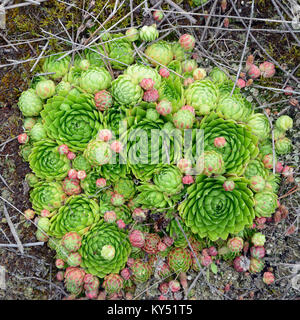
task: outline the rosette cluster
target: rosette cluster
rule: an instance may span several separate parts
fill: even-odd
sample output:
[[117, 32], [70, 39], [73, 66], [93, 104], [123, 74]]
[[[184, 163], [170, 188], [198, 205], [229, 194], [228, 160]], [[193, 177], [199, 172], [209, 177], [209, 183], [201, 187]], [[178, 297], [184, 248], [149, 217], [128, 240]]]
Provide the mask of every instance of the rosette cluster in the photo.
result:
[[[95, 299], [104, 292], [99, 291], [100, 284], [109, 298], [118, 299], [124, 289], [130, 291], [138, 284], [148, 281], [153, 274], [161, 278], [169, 278], [174, 273], [183, 278], [190, 268], [199, 272], [199, 261], [204, 268], [210, 266], [215, 258], [235, 259], [234, 266], [239, 271], [247, 269], [246, 257], [237, 257], [245, 242], [259, 243], [259, 249], [255, 244], [250, 270], [261, 270], [261, 261], [263, 236], [252, 237], [254, 222], [261, 226], [277, 210], [280, 175], [290, 178], [292, 169], [284, 166], [277, 160], [292, 150], [292, 141], [287, 137], [294, 121], [288, 116], [277, 117], [273, 127], [268, 116], [254, 112], [254, 107], [223, 71], [215, 67], [208, 75], [192, 52], [197, 40], [191, 35], [183, 34], [176, 43], [162, 40], [151, 43], [159, 37], [159, 30], [154, 25], [128, 29], [125, 34], [99, 34], [100, 42], [84, 49], [72, 59], [59, 53], [43, 60], [40, 68], [46, 76], [34, 77], [29, 89], [21, 94], [18, 105], [24, 117], [24, 133], [18, 136], [21, 156], [28, 162], [32, 172], [26, 175], [32, 208], [25, 211], [25, 218], [30, 221], [37, 213], [37, 239], [48, 243], [49, 247], [56, 251], [56, 265], [68, 291], [77, 297], [85, 293], [87, 298]], [[145, 51], [134, 57], [134, 43]], [[169, 281], [171, 290], [177, 290], [173, 282]], [[164, 17], [155, 12], [154, 17]], [[167, 290], [164, 282], [162, 289]]]

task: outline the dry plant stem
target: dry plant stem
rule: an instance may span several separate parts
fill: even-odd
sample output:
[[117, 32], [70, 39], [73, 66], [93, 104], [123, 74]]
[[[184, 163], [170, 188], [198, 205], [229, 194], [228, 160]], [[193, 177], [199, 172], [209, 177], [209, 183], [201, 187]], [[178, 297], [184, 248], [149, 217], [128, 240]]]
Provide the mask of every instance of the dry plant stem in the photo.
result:
[[[97, 53], [102, 57], [105, 59], [118, 62], [119, 63], [127, 67], [129, 66], [125, 63], [116, 59], [110, 58], [107, 56], [102, 54], [98, 51], [89, 47], [78, 43], [77, 46], [77, 48], [72, 49], [69, 51], [63, 51], [64, 55], [60, 56], [57, 60], [58, 61], [62, 59], [66, 56], [73, 52], [88, 48], [92, 51]], [[62, 38], [48, 32], [42, 29], [42, 31], [46, 33], [46, 34], [50, 34], [53, 37], [71, 44], [71, 45], [75, 43], [74, 42], [67, 39]], [[54, 56], [59, 54], [51, 54], [53, 55], [48, 55], [50, 56]], [[106, 42], [108, 42], [113, 41], [112, 39]], [[103, 43], [107, 43], [105, 42], [103, 42]], [[49, 56], [44, 56], [47, 57]], [[28, 61], [31, 59], [27, 60]]]
[[[223, 20], [219, 22], [218, 27], [219, 28], [221, 29], [219, 30], [217, 30], [214, 34], [211, 40], [213, 40], [213, 42], [208, 48], [209, 51], [214, 45], [216, 45], [217, 40], [218, 41], [220, 41], [220, 38], [221, 36], [222, 38], [225, 33], [223, 29], [222, 31], [222, 27], [224, 23], [224, 20]], [[233, 10], [231, 7], [227, 15], [229, 15], [229, 13]], [[217, 36], [221, 33], [220, 37], [216, 40]]]
[[[108, 32], [125, 19], [127, 18], [127, 16], [132, 13], [130, 13], [126, 15], [122, 18], [116, 23], [108, 29], [104, 31], [101, 35], [93, 39], [93, 38], [104, 26], [113, 16], [119, 8], [117, 8], [117, 6], [119, 2], [119, 0], [116, 0], [114, 8], [112, 12], [109, 16], [93, 33], [84, 43], [85, 45], [89, 44], [90, 45], [100, 39], [102, 35], [106, 34]], [[135, 10], [139, 7], [145, 2], [143, 1], [139, 6], [134, 9]], [[122, 5], [121, 3], [120, 8]]]
[[139, 297], [144, 293], [154, 286], [158, 284], [171, 276], [172, 276], [176, 273], [174, 271], [172, 274], [165, 277], [159, 280], [154, 283], [149, 287], [146, 288], [148, 289], [143, 290], [143, 291], [133, 298], [133, 300], [135, 300]]
[[192, 17], [190, 13], [185, 11], [179, 6], [177, 4], [170, 0], [165, 0], [165, 2], [169, 4], [171, 6], [176, 10], [179, 12], [189, 20], [192, 24], [196, 24], [197, 20], [196, 19]]
[[[219, 31], [238, 32], [246, 31], [247, 30], [247, 26], [244, 28], [226, 28], [222, 26], [212, 26], [194, 25], [179, 25], [175, 28], [181, 28], [200, 29], [210, 29]], [[278, 34], [287, 33], [287, 30], [267, 29], [262, 29], [252, 28], [251, 30], [252, 34], [254, 32], [263, 32], [274, 33]], [[300, 33], [300, 31], [297, 31], [296, 29], [295, 33]], [[167, 27], [164, 31], [169, 30]], [[162, 25], [165, 26], [165, 25], [166, 24]], [[176, 20], [177, 21], [180, 19]]]
[[[42, 246], [44, 245], [44, 242], [36, 242], [32, 243], [27, 243], [23, 244], [23, 247], [27, 247]], [[0, 247], [18, 247], [18, 245], [9, 243], [10, 244], [4, 244], [0, 243]]]
[[1, 32], [0, 35], [8, 44], [8, 46], [12, 47], [16, 52], [19, 52], [19, 50], [5, 37]]
[[[6, 203], [11, 207], [18, 212], [23, 216], [25, 217], [25, 214], [11, 203], [7, 200], [1, 196], [0, 197], [0, 201], [1, 199], [4, 203], [3, 203], [6, 210], [5, 204]], [[48, 234], [43, 231], [34, 221], [30, 220], [27, 220], [31, 223], [42, 233], [46, 236], [48, 237]], [[55, 239], [54, 241], [51, 237], [49, 237], [48, 242], [54, 242], [55, 244]], [[23, 250], [22, 255], [24, 252]], [[5, 211], [4, 212], [5, 214]], [[16, 235], [17, 237], [17, 234]], [[67, 256], [66, 257], [67, 259]]]
[[290, 24], [287, 24], [285, 19], [279, 9], [277, 5], [276, 1], [272, 0], [271, 1], [273, 4], [277, 12], [281, 18], [283, 22], [286, 26], [289, 32], [294, 38], [296, 41], [299, 47], [300, 44], [300, 41], [299, 40], [295, 35], [293, 31], [289, 25]]
[[[267, 22], [280, 23], [284, 24], [286, 23], [291, 24], [294, 22], [290, 21], [285, 21], [273, 19], [257, 18], [253, 17], [253, 21]], [[225, 18], [235, 19], [242, 20], [250, 20], [250, 18], [248, 17], [242, 17], [238, 14], [237, 16], [227, 15], [211, 14], [212, 17]], [[189, 12], [190, 15], [200, 16], [204, 16], [204, 17], [208, 15], [207, 13], [199, 13]], [[164, 12], [169, 13], [177, 14], [181, 14], [182, 12], [175, 11], [169, 10], [163, 10]], [[148, 10], [152, 11], [155, 9], [150, 9]]]
[[[30, 280], [32, 279], [40, 281], [45, 283], [49, 283], [49, 281], [47, 280], [45, 280], [41, 278], [35, 277], [19, 277], [18, 275], [11, 273], [11, 275], [12, 275], [18, 279], [19, 280]], [[51, 284], [55, 287], [63, 294], [66, 296], [68, 296], [68, 294], [60, 287], [54, 284]]]
[[34, 64], [30, 70], [31, 73], [35, 68], [38, 63], [42, 57], [49, 44], [49, 40], [48, 39], [40, 54]]
[[[299, 81], [296, 77], [292, 75], [281, 67], [277, 61], [270, 56], [270, 55], [256, 39], [252, 34], [250, 31], [250, 36], [251, 38], [258, 46], [268, 57], [276, 66], [286, 74], [289, 76], [298, 83], [299, 83]], [[244, 17], [241, 17], [233, 1], [231, 0], [230, 1], [236, 13], [242, 20], [241, 20], [243, 25], [246, 27], [244, 20], [243, 22]]]
[[153, 61], [159, 65], [165, 68], [170, 72], [174, 73], [175, 74], [183, 79], [184, 79], [184, 77], [173, 70], [170, 69], [166, 66], [160, 63], [156, 60], [152, 58], [151, 58], [144, 53], [138, 49], [136, 50], [140, 51], [140, 55], [141, 54], [147, 58], [149, 60]]
[[132, 28], [134, 26], [133, 17], [133, 5], [132, 1], [134, 0], [130, 0], [130, 23]]
[[[23, 41], [14, 40], [16, 41], [13, 43], [15, 46], [22, 45], [30, 43], [38, 42], [43, 41], [48, 39], [44, 37], [41, 38], [28, 40], [26, 41], [21, 42]], [[11, 46], [11, 44], [6, 44], [8, 45], [4, 45], [0, 46], [0, 48], [12, 47]], [[61, 31], [60, 33], [62, 33]]]
[[206, 21], [204, 30], [203, 30], [200, 40], [200, 44], [203, 41], [206, 35], [207, 29], [208, 27], [213, 14], [215, 13], [216, 6], [218, 2], [219, 1], [214, 1], [213, 5], [211, 9], [208, 17]]
[[[111, 60], [116, 61], [124, 65], [128, 66], [128, 65], [123, 63], [120, 61], [110, 58], [109, 57], [102, 54], [98, 51], [94, 49], [90, 48], [90, 44], [86, 45], [78, 43], [75, 43], [72, 39], [71, 41], [57, 36], [58, 35], [55, 35], [42, 29], [41, 30], [45, 33], [57, 38], [58, 39], [65, 42], [72, 44], [72, 46], [74, 45], [78, 46], [77, 47], [68, 51], [63, 51], [64, 54], [56, 60], [58, 61], [61, 60], [65, 57], [69, 55], [69, 54], [83, 49], [87, 49], [87, 48], [92, 51], [96, 52], [103, 57]], [[127, 38], [127, 36], [125, 35], [117, 38], [116, 38], [101, 42], [98, 43], [98, 45], [102, 45], [110, 42], [114, 42], [115, 40], [120, 39]]]
[[40, 2], [33, 0], [26, 0], [26, 2], [29, 2], [36, 5], [40, 5]]
[[10, 228], [12, 234], [16, 242], [18, 248], [22, 255], [24, 253], [24, 249], [21, 241], [20, 240], [13, 223], [12, 222], [7, 210], [7, 209], [4, 202], [3, 204], [3, 208], [5, 217]]
[[238, 70], [234, 84], [230, 94], [231, 97], [236, 87], [238, 79], [239, 79], [241, 70], [242, 70], [242, 66], [245, 54], [247, 48], [250, 31], [252, 22], [254, 7], [254, 1], [252, 1], [250, 17], [250, 19], [247, 32], [244, 46], [241, 57]]
[[218, 293], [219, 294], [221, 294], [225, 297], [229, 299], [230, 299], [228, 296], [222, 293], [209, 283], [209, 282], [206, 278], [206, 276], [203, 270], [198, 258], [193, 249], [190, 242], [179, 221], [177, 217], [176, 216], [174, 217], [181, 231], [184, 236], [193, 255], [200, 270], [199, 273], [189, 288], [184, 299], [185, 300], [187, 300], [188, 295], [193, 287], [195, 286], [196, 282], [202, 273], [202, 275], [205, 281], [208, 285], [211, 291], [214, 291]]
[[[287, 102], [291, 99], [284, 99], [282, 100], [266, 104], [265, 103], [260, 106], [256, 107], [255, 108], [259, 109], [268, 107], [274, 105], [278, 105], [278, 104]], [[296, 97], [296, 98], [300, 98], [300, 97]]]
[[[266, 89], [279, 92], [285, 92], [285, 90], [283, 89], [276, 88], [270, 87], [266, 87], [258, 85], [252, 85], [253, 87], [262, 89]], [[290, 92], [293, 94], [300, 95], [300, 92], [292, 90]], [[292, 76], [291, 73], [290, 75]]]
[[[10, 240], [5, 233], [1, 227], [0, 229], [1, 233], [3, 234], [5, 238], [8, 242], [10, 244], [12, 244]], [[15, 245], [15, 244], [14, 243], [14, 245]]]
[[[94, 21], [100, 24], [100, 23], [97, 18], [97, 17], [94, 16], [94, 15], [87, 11], [71, 3], [67, 3], [67, 2], [61, 0], [57, 0], [58, 2], [71, 6], [69, 7], [73, 7], [81, 11], [89, 16], [94, 19]], [[102, 9], [106, 7], [106, 5], [104, 5], [104, 7]], [[108, 2], [106, 4], [110, 1], [108, 0]], [[101, 10], [100, 14], [102, 12]]]
[[40, 5], [40, 3], [47, 1], [49, 0], [42, 0], [34, 1], [30, 0], [29, 2], [29, 0], [26, 2], [21, 3], [8, 6], [3, 9], [7, 10], [12, 9], [25, 6], [32, 5]]
[[0, 144], [0, 147], [4, 146], [8, 143], [18, 138], [16, 137], [18, 136], [11, 138], [4, 142]]
[[290, 190], [289, 192], [284, 195], [279, 197], [278, 199], [281, 199], [287, 197], [296, 192], [300, 190], [300, 187], [297, 187], [298, 188], [294, 189], [296, 187], [293, 188], [294, 190]]
[[6, 181], [0, 173], [0, 179], [11, 192], [14, 193], [14, 192], [9, 186]]

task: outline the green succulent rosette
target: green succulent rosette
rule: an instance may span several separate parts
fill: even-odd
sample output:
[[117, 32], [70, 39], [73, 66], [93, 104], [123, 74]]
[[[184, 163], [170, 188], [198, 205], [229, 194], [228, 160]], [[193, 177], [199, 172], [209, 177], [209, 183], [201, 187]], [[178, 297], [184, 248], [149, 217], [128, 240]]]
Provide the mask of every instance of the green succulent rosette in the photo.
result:
[[149, 280], [150, 277], [152, 272], [152, 269], [149, 263], [147, 262], [142, 261], [141, 259], [137, 259], [134, 263], [131, 268], [132, 269], [133, 277], [132, 277], [134, 282], [138, 284], [143, 283]]
[[187, 249], [177, 247], [171, 250], [168, 255], [168, 266], [169, 264], [171, 270], [177, 273], [187, 272], [191, 266], [192, 265], [192, 261], [191, 252]]
[[179, 61], [184, 61], [188, 57], [185, 51], [178, 42], [173, 42], [175, 43], [171, 43], [171, 47], [173, 54], [173, 59]]
[[218, 84], [222, 84], [228, 81], [229, 80], [226, 74], [220, 69], [216, 67], [212, 69], [213, 70], [209, 73], [209, 77], [213, 80], [212, 81]]
[[74, 63], [74, 65], [79, 67], [81, 61], [84, 59], [88, 60], [90, 64], [90, 66], [94, 67], [104, 67], [105, 65], [103, 60], [103, 56], [105, 55], [103, 48], [99, 45], [96, 45], [86, 49], [81, 53], [81, 57], [79, 56], [76, 57]]
[[92, 171], [88, 173], [86, 177], [80, 182], [81, 188], [85, 191], [83, 192], [89, 196], [96, 196], [101, 190], [101, 188], [97, 187], [96, 183], [97, 179], [98, 179], [101, 177], [98, 171], [99, 170], [93, 169]]
[[[64, 83], [68, 83], [73, 86], [79, 86], [80, 82], [80, 80], [83, 70], [78, 66], [72, 66], [64, 76], [62, 79], [62, 80]], [[57, 89], [59, 90], [55, 92], [57, 92], [61, 89]], [[66, 84], [65, 86], [67, 86]]]
[[83, 156], [87, 159], [91, 166], [99, 166], [107, 164], [110, 161], [112, 156], [112, 152], [109, 144], [103, 141], [97, 140], [96, 139], [90, 141], [87, 146], [83, 153]]
[[147, 47], [145, 51], [145, 55], [146, 55], [149, 62], [156, 66], [160, 64], [164, 66], [166, 66], [173, 60], [173, 56], [172, 47], [168, 42], [164, 41], [159, 41], [157, 42], [152, 44]]
[[26, 130], [31, 130], [37, 122], [36, 118], [32, 117], [25, 117], [23, 121], [23, 128]]
[[83, 151], [91, 139], [95, 137], [101, 125], [101, 115], [95, 107], [92, 95], [82, 93], [74, 94], [64, 91], [50, 99], [49, 98], [41, 114], [44, 122], [44, 128], [46, 129], [48, 136], [59, 144], [66, 144], [71, 151]]
[[132, 28], [127, 29], [125, 33], [125, 36], [126, 34], [128, 40], [131, 42], [137, 41], [139, 38], [139, 31], [134, 27], [130, 27]]
[[253, 112], [251, 103], [246, 100], [241, 94], [236, 93], [231, 96], [230, 92], [225, 94], [221, 94], [221, 95], [216, 108], [216, 111], [220, 117], [224, 117], [226, 119], [232, 119], [238, 121], [246, 122], [249, 118]]
[[106, 164], [101, 166], [100, 169], [100, 174], [107, 180], [113, 182], [113, 183], [118, 181], [121, 178], [125, 178], [128, 171], [127, 168], [128, 167], [124, 164], [119, 164], [117, 160], [117, 163], [113, 164]]
[[18, 106], [23, 115], [23, 116], [28, 117], [38, 116], [43, 108], [43, 102], [41, 98], [37, 95], [34, 89], [29, 89], [27, 90], [22, 92], [18, 102]]
[[37, 177], [44, 179], [47, 181], [56, 180], [63, 180], [67, 175], [70, 168], [70, 162], [66, 156], [67, 155], [61, 155], [57, 150], [58, 146], [55, 142], [48, 139], [43, 140], [34, 143], [32, 150], [29, 156], [29, 161], [30, 167]]
[[[242, 175], [247, 165], [251, 159], [255, 159], [257, 156], [259, 151], [257, 146], [258, 142], [257, 137], [253, 135], [247, 126], [238, 123], [232, 120], [226, 120], [218, 117], [217, 113], [211, 113], [211, 114], [203, 118], [199, 128], [203, 130], [204, 138], [204, 151], [214, 151], [219, 153], [222, 155], [225, 166], [226, 173], [231, 174]], [[226, 141], [224, 148], [219, 148], [214, 145], [214, 140], [220, 137], [224, 137]]]
[[128, 108], [124, 107], [126, 106], [113, 105], [113, 106], [103, 112], [104, 123], [104, 127], [111, 130], [115, 135], [116, 137], [120, 136], [118, 135], [124, 131], [123, 126], [125, 126], [126, 122], [126, 111]]
[[99, 197], [100, 203], [107, 203], [111, 204], [111, 198], [113, 194], [113, 190], [111, 189], [106, 189], [101, 193], [100, 193]]
[[39, 82], [44, 80], [48, 80], [47, 76], [35, 75], [37, 76], [33, 76], [30, 82], [30, 88], [35, 89], [36, 89], [36, 87]]
[[281, 139], [285, 137], [285, 133], [287, 132], [277, 129], [279, 128], [275, 128], [273, 131], [274, 135], [274, 140], [277, 141], [275, 140]]
[[63, 206], [58, 210], [57, 214], [53, 216], [50, 220], [51, 224], [49, 232], [49, 235], [59, 238], [63, 237], [67, 233], [71, 231], [75, 231], [81, 235], [87, 232], [89, 228], [101, 218], [99, 211], [99, 206], [96, 201], [84, 195], [75, 195], [69, 197]]
[[135, 247], [132, 247], [132, 252], [131, 250], [130, 258], [137, 259], [146, 257], [145, 256], [145, 252], [139, 248]]
[[34, 210], [38, 213], [44, 209], [48, 210], [51, 212], [61, 207], [64, 201], [67, 197], [62, 188], [61, 183], [53, 181], [51, 182], [47, 182], [41, 181], [43, 182], [37, 182], [34, 187], [30, 192], [30, 201]]
[[128, 128], [139, 123], [141, 121], [145, 119], [156, 122], [159, 119], [164, 120], [156, 110], [156, 104], [154, 103], [150, 103], [143, 101], [142, 102], [137, 105], [136, 105], [131, 108], [126, 110], [126, 123]]
[[171, 206], [172, 202], [170, 198], [155, 185], [148, 183], [150, 184], [144, 184], [137, 187], [137, 189], [139, 193], [135, 199], [134, 198], [135, 203], [139, 204], [142, 208], [149, 209], [155, 209], [157, 210], [164, 209]]
[[[187, 190], [188, 196], [179, 206], [179, 211], [186, 225], [190, 228], [192, 232], [202, 238], [207, 237], [211, 240], [215, 241], [220, 238], [226, 240], [229, 234], [235, 234], [241, 231], [247, 226], [251, 225], [255, 217], [254, 208], [254, 200], [252, 191], [247, 187], [248, 181], [242, 177], [233, 178], [235, 177], [227, 178], [221, 176], [214, 178], [207, 177], [203, 175], [198, 175], [195, 182]], [[232, 191], [225, 191], [223, 185], [226, 180], [234, 181], [235, 187]]]
[[236, 86], [234, 89], [235, 90], [233, 90], [234, 85], [234, 82], [230, 80], [219, 83], [217, 83], [218, 88], [220, 93], [220, 95], [226, 95], [230, 94], [231, 96], [232, 89], [233, 91], [233, 93], [232, 94], [241, 96], [240, 88]]
[[265, 190], [267, 190], [271, 192], [276, 193], [279, 191], [279, 184], [280, 186], [281, 179], [279, 174], [274, 174], [270, 173], [265, 180], [266, 182]]
[[275, 142], [275, 150], [278, 155], [282, 155], [286, 154], [290, 152], [292, 148], [292, 144], [291, 140], [286, 137], [279, 139]]
[[256, 193], [254, 197], [255, 207], [255, 213], [257, 217], [270, 217], [275, 211], [278, 205], [277, 204], [277, 196], [275, 193], [267, 191], [261, 191], [263, 192]]
[[[182, 63], [178, 60], [172, 60], [168, 65], [168, 67], [169, 71], [170, 69], [170, 74], [168, 78], [170, 78], [170, 77], [174, 79], [175, 78], [179, 78], [179, 76], [174, 73], [174, 72], [179, 73], [177, 74], [182, 74]], [[175, 71], [173, 72], [171, 70]]]
[[112, 191], [107, 189], [106, 188], [105, 192], [100, 193], [99, 200], [100, 211], [100, 215], [103, 217], [107, 211], [114, 211], [116, 214], [116, 220], [120, 220], [119, 219], [123, 220], [125, 224], [128, 224], [132, 222], [132, 216], [130, 208], [126, 205], [122, 205], [117, 207], [112, 205], [110, 200], [111, 200]]
[[115, 182], [114, 189], [115, 192], [124, 196], [124, 199], [127, 200], [132, 199], [135, 194], [136, 191], [135, 184], [132, 179], [126, 178], [120, 178], [119, 180]]
[[197, 64], [196, 60], [192, 59], [187, 59], [185, 60], [181, 63], [183, 71], [186, 73], [190, 74], [192, 76], [193, 71], [197, 68], [198, 64]]
[[111, 90], [113, 97], [118, 104], [123, 105], [133, 105], [139, 103], [142, 99], [143, 91], [141, 87], [131, 81], [131, 77], [124, 75], [120, 75], [118, 78], [113, 81], [112, 80], [112, 85]]
[[137, 85], [145, 78], [149, 78], [153, 80], [154, 82], [154, 88], [158, 89], [160, 87], [161, 81], [161, 77], [158, 72], [157, 70], [145, 65], [138, 63], [130, 66], [124, 71], [124, 75], [126, 75], [130, 77], [132, 82], [136, 84]]
[[32, 141], [39, 141], [47, 138], [47, 134], [46, 130], [42, 124], [40, 123], [36, 123], [32, 128], [29, 133], [29, 135]]
[[63, 81], [60, 81], [57, 85], [55, 89], [55, 94], [58, 94], [63, 91], [70, 91], [72, 88], [72, 84], [66, 81], [62, 80]]
[[251, 129], [254, 135], [255, 134], [260, 140], [264, 140], [268, 138], [270, 133], [270, 125], [267, 117], [263, 114], [259, 113], [255, 113], [249, 118], [247, 123], [248, 125]]
[[172, 219], [168, 225], [167, 227], [167, 231], [170, 237], [172, 237], [174, 240], [174, 246], [177, 247], [186, 248], [188, 245], [188, 243], [185, 238], [184, 233], [187, 236], [188, 240], [192, 234], [190, 229], [183, 223], [181, 223], [182, 228], [184, 232], [183, 233], [175, 219]]
[[259, 156], [262, 160], [263, 159], [265, 155], [269, 154], [273, 154], [272, 142], [271, 141], [267, 139], [268, 140], [265, 140], [259, 143]]
[[151, 26], [144, 26], [140, 29], [139, 34], [140, 39], [143, 41], [149, 42], [153, 41], [158, 38], [159, 34], [158, 30], [157, 29], [155, 24]]
[[28, 162], [29, 161], [29, 157], [32, 151], [33, 147], [33, 145], [29, 142], [24, 145], [20, 146], [19, 153], [19, 154], [23, 159], [23, 160]]
[[205, 151], [204, 154], [199, 157], [197, 161], [197, 170], [198, 168], [200, 174], [204, 174], [207, 176], [216, 175], [220, 175], [224, 173], [225, 173], [225, 167], [223, 158], [221, 154], [215, 151]]
[[64, 55], [60, 54], [58, 55], [54, 55], [47, 58], [45, 60], [42, 67], [44, 73], [55, 73], [48, 75], [53, 79], [58, 79], [63, 77], [68, 71], [71, 63], [71, 59], [69, 55], [64, 57], [65, 58], [59, 59]]
[[164, 123], [162, 120], [152, 121], [145, 119], [130, 127], [128, 131], [123, 134], [122, 139], [123, 140], [127, 141], [127, 162], [135, 177], [143, 181], [149, 181], [152, 177], [155, 169], [157, 169], [164, 164], [171, 163], [177, 163], [181, 155], [181, 151], [180, 149], [182, 136], [177, 131], [171, 132], [161, 129]]
[[109, 58], [114, 59], [110, 61], [111, 66], [115, 69], [123, 70], [124, 69], [129, 65], [130, 65], [134, 62], [134, 58], [132, 45], [130, 41], [128, 39], [124, 38], [123, 34], [117, 34], [113, 35], [113, 39], [114, 40], [108, 43], [109, 51]]
[[78, 154], [72, 161], [72, 165], [75, 170], [79, 171], [80, 170], [84, 170], [87, 174], [92, 168], [92, 167], [88, 160], [81, 154]]
[[118, 221], [120, 219], [123, 220], [125, 224], [129, 224], [132, 223], [132, 215], [130, 209], [125, 205], [121, 205], [123, 206], [115, 207], [114, 207], [113, 211], [115, 211], [117, 218]]
[[275, 123], [277, 129], [284, 131], [291, 129], [293, 126], [293, 119], [290, 117], [286, 115], [283, 115], [278, 118]]
[[[131, 245], [128, 239], [127, 233], [118, 228], [116, 224], [111, 224], [101, 221], [90, 229], [88, 233], [83, 236], [82, 245], [79, 251], [82, 257], [82, 261], [81, 265], [86, 271], [86, 272], [102, 278], [106, 275], [112, 273], [118, 273], [124, 267], [131, 252]], [[111, 250], [110, 255], [106, 254], [105, 250], [109, 245]]]
[[39, 178], [37, 178], [35, 174], [31, 173], [28, 173], [27, 175], [26, 173], [25, 180], [31, 188], [35, 186], [38, 182], [40, 182]]
[[198, 80], [194, 82], [185, 90], [185, 94], [186, 104], [191, 106], [195, 108], [196, 113], [201, 114], [199, 115], [207, 114], [216, 108], [218, 99], [218, 91], [216, 85], [211, 81], [207, 79], [202, 80]]
[[155, 172], [153, 179], [154, 184], [157, 186], [160, 191], [165, 193], [168, 195], [170, 195], [178, 193], [182, 190], [183, 186], [182, 181], [182, 175], [178, 167], [169, 165], [164, 165], [164, 166], [160, 168], [156, 171]]
[[107, 211], [114, 211], [115, 207], [112, 205], [111, 204], [111, 203], [100, 200], [99, 204], [100, 208], [100, 213], [101, 217], [105, 217], [104, 216]]
[[159, 101], [165, 99], [171, 102], [172, 104], [172, 113], [174, 113], [178, 111], [184, 104], [184, 90], [180, 79], [178, 76], [174, 77], [169, 76], [171, 77], [163, 79], [161, 85], [158, 90], [159, 96]]
[[268, 174], [268, 171], [264, 166], [263, 162], [259, 159], [253, 159], [255, 160], [250, 160], [245, 170], [244, 175], [247, 179], [249, 179], [254, 176], [260, 176], [264, 178], [266, 178]]
[[79, 86], [84, 90], [89, 93], [95, 94], [96, 92], [109, 88], [111, 84], [112, 78], [110, 74], [105, 68], [99, 67], [91, 67], [87, 70], [82, 72], [81, 76], [79, 80]]

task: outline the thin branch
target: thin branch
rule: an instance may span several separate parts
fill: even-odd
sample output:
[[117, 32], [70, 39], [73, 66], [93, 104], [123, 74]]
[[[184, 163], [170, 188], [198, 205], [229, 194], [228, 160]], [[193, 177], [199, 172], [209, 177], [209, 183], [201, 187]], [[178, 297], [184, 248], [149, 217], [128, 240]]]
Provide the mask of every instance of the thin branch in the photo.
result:
[[254, 1], [252, 1], [250, 17], [250, 19], [247, 32], [244, 46], [241, 57], [238, 70], [234, 84], [232, 90], [230, 95], [231, 97], [236, 87], [238, 79], [239, 79], [242, 68], [243, 61], [245, 54], [248, 43], [249, 36], [251, 27], [253, 14], [254, 10]]
[[22, 254], [24, 253], [24, 249], [22, 244], [17, 233], [13, 223], [12, 222], [7, 210], [7, 209], [4, 203], [3, 204], [3, 208], [5, 217], [9, 226], [13, 236], [17, 244], [17, 246], [21, 253]]
[[172, 1], [170, 0], [165, 0], [165, 2], [169, 4], [171, 6], [177, 11], [189, 20], [192, 24], [196, 24], [197, 20], [191, 16], [191, 13], [189, 12], [184, 11], [182, 8]]

